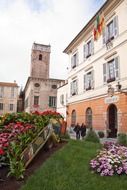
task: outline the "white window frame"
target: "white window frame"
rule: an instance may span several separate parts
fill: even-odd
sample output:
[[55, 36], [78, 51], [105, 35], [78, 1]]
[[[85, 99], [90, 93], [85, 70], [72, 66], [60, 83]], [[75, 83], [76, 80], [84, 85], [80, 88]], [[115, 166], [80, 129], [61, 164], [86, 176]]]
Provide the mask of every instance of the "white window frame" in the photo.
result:
[[83, 48], [83, 52], [84, 60], [87, 59], [94, 54], [94, 39], [93, 38], [89, 39], [84, 45]]
[[92, 70], [88, 72], [84, 75], [84, 90], [86, 91], [90, 90], [94, 88], [94, 70]]
[[78, 52], [77, 52], [73, 54], [71, 58], [71, 67], [73, 70], [76, 66], [77, 68], [77, 66], [79, 62], [79, 60], [78, 55], [79, 57]]
[[63, 93], [60, 97], [60, 102], [63, 106], [64, 104], [64, 95]]
[[71, 96], [77, 95], [78, 93], [78, 79], [76, 79], [72, 81], [71, 84], [71, 90], [70, 93], [71, 91]]
[[51, 107], [56, 108], [57, 104], [56, 105], [57, 99], [57, 97], [55, 96], [49, 96], [49, 107]]
[[[118, 16], [117, 15], [111, 19], [106, 25], [105, 29], [103, 31], [103, 44], [107, 44], [112, 41], [112, 40], [118, 36]], [[109, 35], [109, 26], [110, 28], [112, 24], [112, 31]]]
[[119, 56], [115, 57], [110, 60], [106, 63], [103, 64], [103, 80], [104, 84], [106, 84], [114, 81], [119, 80], [120, 76], [120, 71], [119, 60]]
[[14, 104], [9, 104], [9, 109], [10, 111], [14, 111]]

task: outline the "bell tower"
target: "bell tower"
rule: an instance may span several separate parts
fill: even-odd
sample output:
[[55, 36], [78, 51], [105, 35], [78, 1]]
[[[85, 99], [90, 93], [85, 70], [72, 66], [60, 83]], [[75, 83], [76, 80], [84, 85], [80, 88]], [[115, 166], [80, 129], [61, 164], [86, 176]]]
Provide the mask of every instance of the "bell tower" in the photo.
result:
[[30, 75], [31, 77], [40, 78], [49, 79], [49, 71], [50, 55], [51, 49], [50, 45], [45, 45], [41, 44], [33, 43], [31, 55], [31, 68]]

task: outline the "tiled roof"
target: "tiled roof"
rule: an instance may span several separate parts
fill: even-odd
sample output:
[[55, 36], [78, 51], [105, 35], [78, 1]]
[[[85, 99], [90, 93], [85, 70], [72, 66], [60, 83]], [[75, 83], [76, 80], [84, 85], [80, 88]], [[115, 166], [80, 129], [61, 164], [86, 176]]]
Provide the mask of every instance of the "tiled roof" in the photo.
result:
[[13, 87], [18, 87], [18, 84], [16, 83], [3, 82], [0, 82], [0, 86]]

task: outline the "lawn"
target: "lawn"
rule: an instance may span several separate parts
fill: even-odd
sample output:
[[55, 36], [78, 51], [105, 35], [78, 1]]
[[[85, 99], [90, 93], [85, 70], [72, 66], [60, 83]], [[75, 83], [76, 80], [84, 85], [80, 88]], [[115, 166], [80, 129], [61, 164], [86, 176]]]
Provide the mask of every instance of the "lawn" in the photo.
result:
[[95, 143], [86, 142], [80, 141], [70, 140], [68, 144], [67, 144], [60, 150], [52, 155], [27, 181], [25, 185], [20, 189], [23, 190], [123, 190], [127, 189], [127, 177], [126, 175], [120, 176], [106, 177], [102, 177], [96, 174], [95, 174], [90, 170], [89, 165], [90, 160], [95, 157], [96, 154], [98, 149], [100, 149], [100, 145]]

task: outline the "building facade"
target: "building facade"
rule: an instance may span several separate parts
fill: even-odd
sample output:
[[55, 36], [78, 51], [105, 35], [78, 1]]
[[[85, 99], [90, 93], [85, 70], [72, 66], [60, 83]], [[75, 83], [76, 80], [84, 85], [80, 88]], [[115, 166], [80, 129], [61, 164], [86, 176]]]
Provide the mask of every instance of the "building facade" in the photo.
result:
[[57, 112], [59, 112], [64, 118], [66, 121], [67, 113], [67, 105], [68, 93], [67, 95], [68, 87], [68, 83], [66, 80], [65, 82], [60, 84], [57, 89]]
[[107, 0], [97, 13], [93, 17], [87, 24], [71, 42], [63, 52], [69, 54], [70, 65], [70, 69], [68, 77], [68, 115], [67, 119], [68, 125], [72, 125], [79, 121], [80, 125], [84, 121], [88, 127], [93, 128], [97, 131], [104, 131], [106, 136], [111, 137], [116, 137], [118, 133], [123, 133], [127, 132], [127, 60], [126, 56], [127, 44], [127, 26], [125, 23], [127, 16], [127, 0]]
[[49, 73], [50, 57], [50, 53], [51, 49], [50, 45], [48, 45], [38, 44], [34, 43], [32, 48], [31, 59], [31, 65], [30, 78], [29, 76], [24, 90], [25, 97], [24, 104], [24, 110], [27, 112], [39, 111], [43, 111], [48, 109], [52, 110], [56, 110], [57, 100], [57, 85], [58, 85], [65, 80], [53, 79], [49, 78]]
[[4, 82], [0, 82], [0, 114], [10, 113], [14, 113], [17, 112], [17, 108], [18, 92], [18, 86], [16, 82], [12, 83]]

